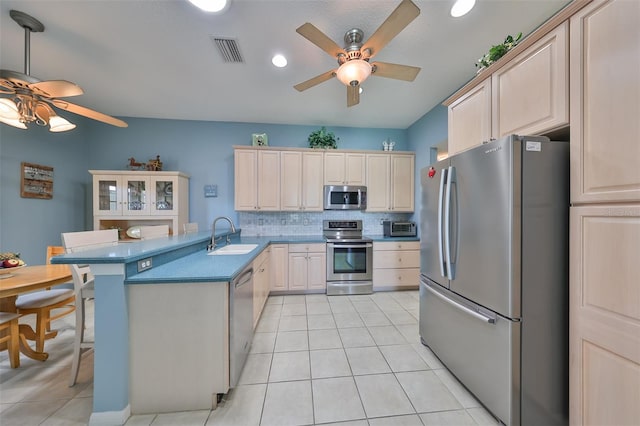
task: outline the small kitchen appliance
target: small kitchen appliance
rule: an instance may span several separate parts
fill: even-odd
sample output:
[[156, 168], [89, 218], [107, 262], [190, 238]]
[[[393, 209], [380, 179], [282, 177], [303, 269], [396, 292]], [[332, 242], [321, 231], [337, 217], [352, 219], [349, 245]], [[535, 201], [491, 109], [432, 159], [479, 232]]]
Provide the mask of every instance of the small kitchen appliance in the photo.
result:
[[372, 239], [362, 237], [362, 220], [323, 220], [323, 235], [327, 242], [327, 251], [326, 255], [327, 261], [327, 295], [371, 294], [373, 290], [372, 279], [373, 248]]
[[383, 221], [383, 235], [386, 237], [413, 237], [417, 235], [417, 228], [415, 222], [405, 221]]
[[552, 141], [545, 137], [521, 137], [512, 135], [460, 153], [422, 169], [420, 175], [422, 190], [421, 228], [434, 236], [421, 242], [420, 308], [419, 331], [423, 344], [427, 345], [450, 371], [505, 425], [564, 425], [568, 423], [568, 297], [569, 143]]

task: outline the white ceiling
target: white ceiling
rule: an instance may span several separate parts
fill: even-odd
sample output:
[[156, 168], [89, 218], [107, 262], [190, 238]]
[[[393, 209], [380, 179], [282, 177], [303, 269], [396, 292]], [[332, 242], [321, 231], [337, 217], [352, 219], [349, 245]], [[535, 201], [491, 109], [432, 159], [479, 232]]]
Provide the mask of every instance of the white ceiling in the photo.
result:
[[[203, 13], [184, 0], [1, 0], [0, 5], [0, 68], [24, 72], [24, 30], [9, 17], [9, 10], [14, 9], [30, 14], [45, 25], [45, 32], [31, 34], [31, 75], [42, 80], [65, 79], [80, 85], [86, 94], [68, 100], [113, 116], [195, 120], [365, 127], [406, 128], [472, 78], [475, 73], [475, 62], [492, 45], [501, 42], [507, 34], [529, 33], [564, 6], [569, 0], [478, 0], [475, 8], [466, 17], [454, 19], [448, 15], [453, 0], [414, 0], [422, 13], [376, 56], [375, 60], [417, 66], [423, 68], [412, 83], [373, 76], [364, 82], [360, 105], [346, 108], [346, 88], [335, 78], [303, 92], [296, 91], [292, 86], [336, 67], [336, 61], [294, 30], [309, 21], [342, 47], [344, 33], [353, 26], [362, 29], [366, 40], [397, 6], [401, 0], [235, 0], [224, 15]], [[243, 64], [225, 63], [211, 40], [211, 35], [236, 39], [245, 60]], [[270, 63], [274, 53], [283, 53], [290, 64], [281, 70]]]

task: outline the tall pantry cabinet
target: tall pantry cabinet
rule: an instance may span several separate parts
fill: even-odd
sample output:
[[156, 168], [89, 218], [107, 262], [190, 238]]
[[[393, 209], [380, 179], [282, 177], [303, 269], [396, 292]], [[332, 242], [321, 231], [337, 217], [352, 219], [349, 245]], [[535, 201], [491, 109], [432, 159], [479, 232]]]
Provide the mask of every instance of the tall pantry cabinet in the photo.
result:
[[638, 424], [640, 414], [640, 2], [635, 0], [595, 0], [570, 18], [570, 98], [571, 154], [570, 337], [570, 423], [575, 425]]

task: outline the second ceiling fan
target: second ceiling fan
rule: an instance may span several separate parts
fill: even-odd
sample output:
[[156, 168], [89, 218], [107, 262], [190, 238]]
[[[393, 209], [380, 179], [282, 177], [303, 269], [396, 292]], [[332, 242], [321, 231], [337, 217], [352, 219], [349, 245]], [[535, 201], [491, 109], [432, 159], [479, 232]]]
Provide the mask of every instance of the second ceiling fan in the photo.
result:
[[303, 91], [336, 77], [347, 86], [347, 106], [353, 106], [358, 104], [360, 99], [360, 84], [370, 75], [407, 81], [414, 81], [421, 68], [411, 66], [382, 62], [369, 63], [373, 57], [420, 14], [420, 9], [410, 0], [403, 0], [398, 6], [366, 42], [363, 42], [363, 31], [356, 28], [347, 31], [344, 38], [345, 48], [341, 47], [312, 24], [306, 23], [295, 30], [304, 37], [336, 59], [340, 66], [294, 86], [296, 90]]

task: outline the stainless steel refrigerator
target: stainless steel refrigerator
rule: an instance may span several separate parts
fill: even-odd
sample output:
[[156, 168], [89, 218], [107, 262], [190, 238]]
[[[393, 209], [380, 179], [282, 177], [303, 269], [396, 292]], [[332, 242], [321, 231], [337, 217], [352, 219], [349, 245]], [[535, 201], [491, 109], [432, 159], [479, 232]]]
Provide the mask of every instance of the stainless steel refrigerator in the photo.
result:
[[568, 263], [569, 147], [567, 142], [550, 141], [545, 137], [523, 137], [512, 135], [460, 153], [422, 169], [420, 322], [419, 327], [422, 341], [483, 405], [505, 425], [551, 425], [568, 423]]

